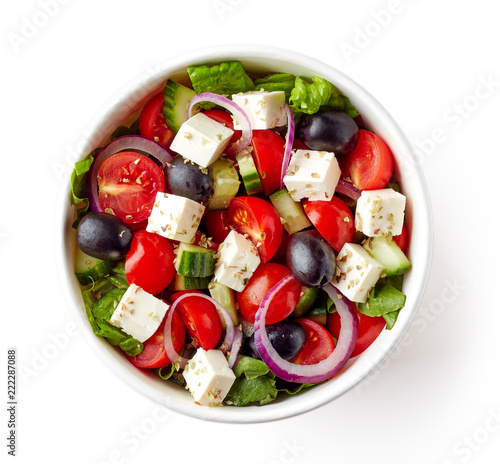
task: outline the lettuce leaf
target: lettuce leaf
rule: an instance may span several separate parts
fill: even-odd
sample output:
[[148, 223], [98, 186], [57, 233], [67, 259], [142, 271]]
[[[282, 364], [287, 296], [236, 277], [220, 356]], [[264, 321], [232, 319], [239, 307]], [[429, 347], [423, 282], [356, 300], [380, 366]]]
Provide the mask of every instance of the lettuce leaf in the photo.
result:
[[278, 392], [274, 375], [263, 361], [245, 356], [240, 356], [238, 362], [234, 368], [236, 379], [226, 397], [224, 401], [237, 406], [247, 405], [252, 403], [265, 404], [274, 400], [277, 396]]
[[357, 307], [361, 313], [372, 317], [383, 316], [393, 312], [398, 311], [405, 306], [406, 296], [399, 290], [385, 281], [378, 284], [372, 289], [366, 303], [358, 303]]
[[73, 205], [80, 209], [81, 208], [88, 209], [88, 202], [86, 186], [86, 176], [92, 164], [94, 158], [92, 152], [86, 159], [76, 162], [71, 177], [71, 200]]
[[287, 102], [291, 95], [291, 92], [295, 85], [295, 76], [291, 74], [287, 73], [278, 73], [262, 77], [254, 81], [254, 85], [256, 90], [264, 89], [264, 91], [284, 91]]
[[346, 96], [341, 94], [339, 90], [331, 83], [317, 76], [311, 77], [312, 83], [308, 83], [300, 77], [296, 77], [294, 88], [291, 90], [290, 103], [291, 108], [295, 111], [310, 114], [314, 114], [318, 112], [322, 106], [324, 106], [342, 111], [354, 118], [360, 114], [358, 112]]
[[200, 66], [192, 66], [188, 67], [187, 71], [194, 90], [197, 94], [205, 92], [211, 92], [222, 95], [226, 95], [253, 90], [254, 86], [252, 81], [239, 61], [221, 63], [217, 65], [209, 66], [204, 65]]
[[[92, 287], [86, 290], [82, 293], [88, 320], [95, 334], [106, 339], [111, 344], [117, 346], [130, 356], [134, 356], [140, 354], [143, 350], [143, 344], [117, 327], [111, 325], [108, 321], [111, 317], [118, 303], [128, 287], [128, 285], [119, 277], [119, 271], [116, 275], [112, 275], [105, 277], [94, 283]], [[114, 284], [119, 282], [120, 286]]]

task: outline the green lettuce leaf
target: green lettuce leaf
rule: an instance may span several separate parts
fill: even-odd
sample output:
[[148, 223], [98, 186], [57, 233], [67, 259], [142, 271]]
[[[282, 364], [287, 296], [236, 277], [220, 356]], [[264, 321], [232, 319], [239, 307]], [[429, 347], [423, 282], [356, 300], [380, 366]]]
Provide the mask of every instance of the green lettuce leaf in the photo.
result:
[[211, 66], [201, 65], [203, 66], [190, 66], [187, 70], [189, 76], [194, 90], [197, 94], [205, 92], [211, 92], [222, 95], [229, 95], [254, 89], [253, 83], [240, 62], [235, 61], [233, 62], [227, 62]]
[[[113, 325], [108, 322], [118, 304], [129, 285], [118, 275], [112, 275], [105, 277], [94, 283], [92, 287], [84, 291], [82, 294], [86, 310], [87, 317], [94, 333], [98, 336], [105, 338], [111, 344], [120, 347], [127, 355], [132, 356], [140, 354], [143, 350], [143, 344]], [[119, 286], [114, 285], [118, 282]]]
[[372, 289], [366, 303], [358, 303], [358, 310], [363, 314], [373, 317], [382, 316], [399, 310], [404, 307], [405, 303], [406, 297], [402, 292], [390, 284], [385, 282], [381, 282]]
[[252, 403], [265, 404], [274, 400], [277, 396], [278, 392], [274, 375], [263, 361], [245, 356], [240, 356], [237, 364], [234, 369], [236, 379], [226, 397], [224, 401], [237, 406], [247, 405]]
[[86, 187], [86, 175], [92, 165], [93, 159], [93, 152], [86, 159], [76, 162], [71, 177], [71, 200], [73, 205], [79, 208], [88, 209], [88, 201]]
[[312, 83], [309, 83], [297, 76], [295, 80], [295, 85], [291, 92], [290, 101], [290, 106], [295, 111], [310, 114], [315, 114], [324, 106], [342, 111], [354, 118], [360, 114], [358, 112], [346, 96], [341, 94], [339, 90], [331, 83], [317, 76], [311, 77]]
[[254, 85], [256, 90], [265, 89], [263, 90], [271, 92], [274, 91], [284, 91], [287, 102], [291, 95], [291, 92], [295, 85], [295, 76], [291, 74], [287, 73], [278, 73], [276, 74], [272, 74], [258, 79], [254, 81]]

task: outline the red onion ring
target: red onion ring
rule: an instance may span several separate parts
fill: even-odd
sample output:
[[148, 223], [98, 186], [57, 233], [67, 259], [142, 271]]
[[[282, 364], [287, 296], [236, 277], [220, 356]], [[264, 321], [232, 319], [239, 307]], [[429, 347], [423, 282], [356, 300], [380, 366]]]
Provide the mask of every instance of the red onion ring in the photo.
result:
[[285, 186], [283, 181], [290, 162], [291, 155], [291, 151], [293, 146], [294, 138], [295, 126], [294, 117], [289, 105], [286, 102], [284, 106], [286, 116], [287, 116], [288, 127], [285, 140], [285, 148], [281, 171], [281, 182], [280, 187], [282, 190]]
[[191, 99], [188, 108], [188, 118], [193, 117], [193, 109], [196, 104], [203, 102], [213, 103], [224, 108], [233, 114], [241, 127], [242, 133], [242, 137], [225, 150], [226, 155], [233, 155], [248, 147], [251, 141], [252, 135], [252, 130], [250, 121], [247, 115], [240, 106], [227, 98], [211, 92], [205, 92], [197, 95]]
[[354, 186], [354, 185], [340, 179], [335, 189], [335, 192], [357, 201], [361, 195], [361, 191]]
[[220, 349], [225, 355], [229, 350], [229, 348], [233, 346], [235, 337], [235, 329], [231, 317], [223, 306], [218, 302], [209, 296], [201, 293], [189, 292], [191, 293], [186, 293], [177, 298], [167, 311], [164, 329], [164, 339], [163, 337], [164, 348], [167, 355], [171, 362], [183, 369], [184, 369], [189, 360], [177, 353], [173, 345], [171, 326], [173, 315], [180, 301], [188, 297], [193, 297], [193, 296], [206, 299], [215, 305], [217, 309], [222, 316], [226, 324], [226, 331], [224, 339], [218, 349]]
[[256, 314], [255, 325], [255, 344], [260, 356], [274, 374], [287, 381], [299, 383], [317, 383], [329, 379], [339, 372], [349, 358], [356, 342], [358, 331], [358, 320], [353, 307], [354, 303], [350, 301], [329, 283], [323, 288], [334, 301], [337, 310], [341, 318], [341, 327], [337, 345], [329, 357], [315, 364], [309, 365], [300, 365], [292, 363], [281, 358], [270, 342], [265, 329], [265, 318], [271, 302], [275, 295], [294, 277], [290, 275], [278, 282], [266, 295], [260, 305]]
[[236, 360], [242, 344], [242, 340], [243, 336], [242, 331], [238, 328], [236, 328], [235, 331], [234, 339], [231, 347], [230, 354], [228, 360], [228, 364], [231, 369], [235, 364]]
[[138, 135], [127, 135], [114, 139], [98, 152], [93, 162], [89, 173], [87, 177], [87, 191], [90, 209], [95, 212], [103, 212], [99, 204], [98, 195], [98, 187], [97, 178], [98, 170], [105, 160], [117, 153], [125, 151], [134, 151], [149, 155], [159, 162], [162, 168], [173, 158], [172, 154], [165, 148], [151, 139]]

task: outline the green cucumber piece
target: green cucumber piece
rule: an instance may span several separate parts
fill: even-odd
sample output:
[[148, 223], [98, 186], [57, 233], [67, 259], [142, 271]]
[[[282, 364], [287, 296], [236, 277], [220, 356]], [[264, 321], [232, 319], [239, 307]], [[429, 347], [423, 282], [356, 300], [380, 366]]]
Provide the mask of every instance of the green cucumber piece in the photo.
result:
[[172, 290], [176, 291], [198, 289], [208, 289], [209, 284], [212, 276], [204, 277], [197, 277], [185, 276], [176, 274], [174, 278]]
[[213, 179], [213, 195], [209, 197], [208, 204], [208, 208], [211, 210], [227, 209], [231, 199], [235, 197], [239, 189], [240, 184], [239, 177], [232, 160], [223, 158], [220, 158], [210, 165], [208, 169]]
[[191, 277], [206, 277], [214, 274], [215, 259], [214, 256], [216, 252], [212, 250], [198, 246], [181, 242], [176, 251], [177, 255], [175, 265], [178, 274]]
[[187, 109], [190, 101], [195, 95], [194, 90], [177, 83], [169, 78], [163, 90], [164, 97], [163, 104], [163, 114], [166, 124], [172, 130], [177, 133], [180, 127], [188, 118]]
[[304, 211], [302, 204], [293, 200], [286, 188], [284, 188], [273, 193], [268, 197], [281, 218], [285, 221], [283, 225], [286, 230], [290, 235], [311, 226], [312, 225]]
[[[236, 300], [235, 291], [221, 283], [214, 280], [212, 280], [208, 287], [211, 297], [223, 306], [230, 315], [234, 325], [238, 325], [239, 318], [238, 317], [238, 312], [236, 306]], [[225, 329], [225, 321], [221, 315], [221, 320]]]
[[310, 310], [318, 297], [320, 293], [320, 290], [315, 288], [311, 288], [303, 286], [301, 290], [301, 295], [297, 304], [292, 314], [293, 318], [297, 318], [301, 317], [305, 314]]
[[263, 192], [263, 188], [258, 172], [251, 154], [248, 150], [244, 150], [236, 155], [236, 159], [238, 164], [240, 174], [242, 178], [245, 189], [248, 195], [255, 195], [259, 194]]
[[383, 236], [370, 237], [364, 242], [363, 246], [374, 259], [382, 265], [387, 276], [391, 276], [404, 274], [412, 265], [406, 256], [396, 243], [389, 236], [381, 235]]
[[109, 274], [115, 263], [112, 261], [108, 261], [92, 257], [86, 254], [77, 247], [75, 257], [75, 274], [81, 285], [87, 285], [97, 281], [103, 277]]

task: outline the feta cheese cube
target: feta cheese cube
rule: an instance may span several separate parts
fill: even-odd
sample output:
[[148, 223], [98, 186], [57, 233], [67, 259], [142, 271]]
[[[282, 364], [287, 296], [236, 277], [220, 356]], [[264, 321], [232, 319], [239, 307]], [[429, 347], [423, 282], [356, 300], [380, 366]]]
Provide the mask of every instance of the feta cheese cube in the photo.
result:
[[183, 376], [195, 402], [201, 405], [216, 406], [220, 406], [229, 391], [235, 380], [235, 374], [228, 365], [227, 361], [223, 353], [218, 350], [210, 350], [206, 351], [200, 347], [194, 356], [188, 363], [183, 373]]
[[370, 237], [389, 234], [398, 235], [402, 232], [406, 202], [406, 197], [391, 188], [371, 190], [364, 190], [357, 201], [355, 217], [355, 226], [357, 230]]
[[170, 148], [181, 155], [203, 167], [207, 167], [215, 161], [221, 155], [228, 144], [234, 132], [234, 131], [208, 117], [202, 113], [198, 113], [183, 123], [173, 140]]
[[251, 241], [247, 239], [242, 235], [232, 229], [224, 241], [220, 245], [218, 251], [219, 257], [216, 263], [215, 280], [237, 291], [242, 291], [253, 273], [260, 263], [260, 259], [258, 251]]
[[299, 201], [303, 198], [307, 198], [311, 200], [328, 201], [333, 197], [336, 187], [340, 178], [341, 172], [338, 162], [334, 154], [330, 152], [298, 149], [293, 151], [289, 166], [284, 177], [284, 183], [294, 201]]
[[154, 334], [159, 327], [169, 307], [165, 302], [148, 293], [135, 284], [131, 284], [118, 304], [109, 321], [113, 325], [120, 328], [126, 333], [130, 335], [140, 342], [144, 342]]
[[[287, 121], [286, 115], [284, 109], [285, 99], [285, 95], [284, 91], [251, 91], [232, 95], [232, 101], [242, 108], [249, 118], [252, 128], [257, 130], [278, 127], [286, 125]], [[235, 119], [234, 126], [235, 129], [241, 129], [240, 123]]]
[[156, 198], [152, 211], [148, 219], [148, 223], [146, 231], [158, 234], [169, 239], [175, 240], [187, 243], [193, 242], [197, 230], [205, 210], [204, 206], [190, 199], [176, 195], [158, 192]]
[[368, 297], [371, 289], [377, 282], [383, 270], [383, 266], [370, 256], [368, 252], [359, 244], [346, 243], [339, 252], [336, 259], [336, 274], [331, 283], [349, 299], [354, 302], [364, 303]]

